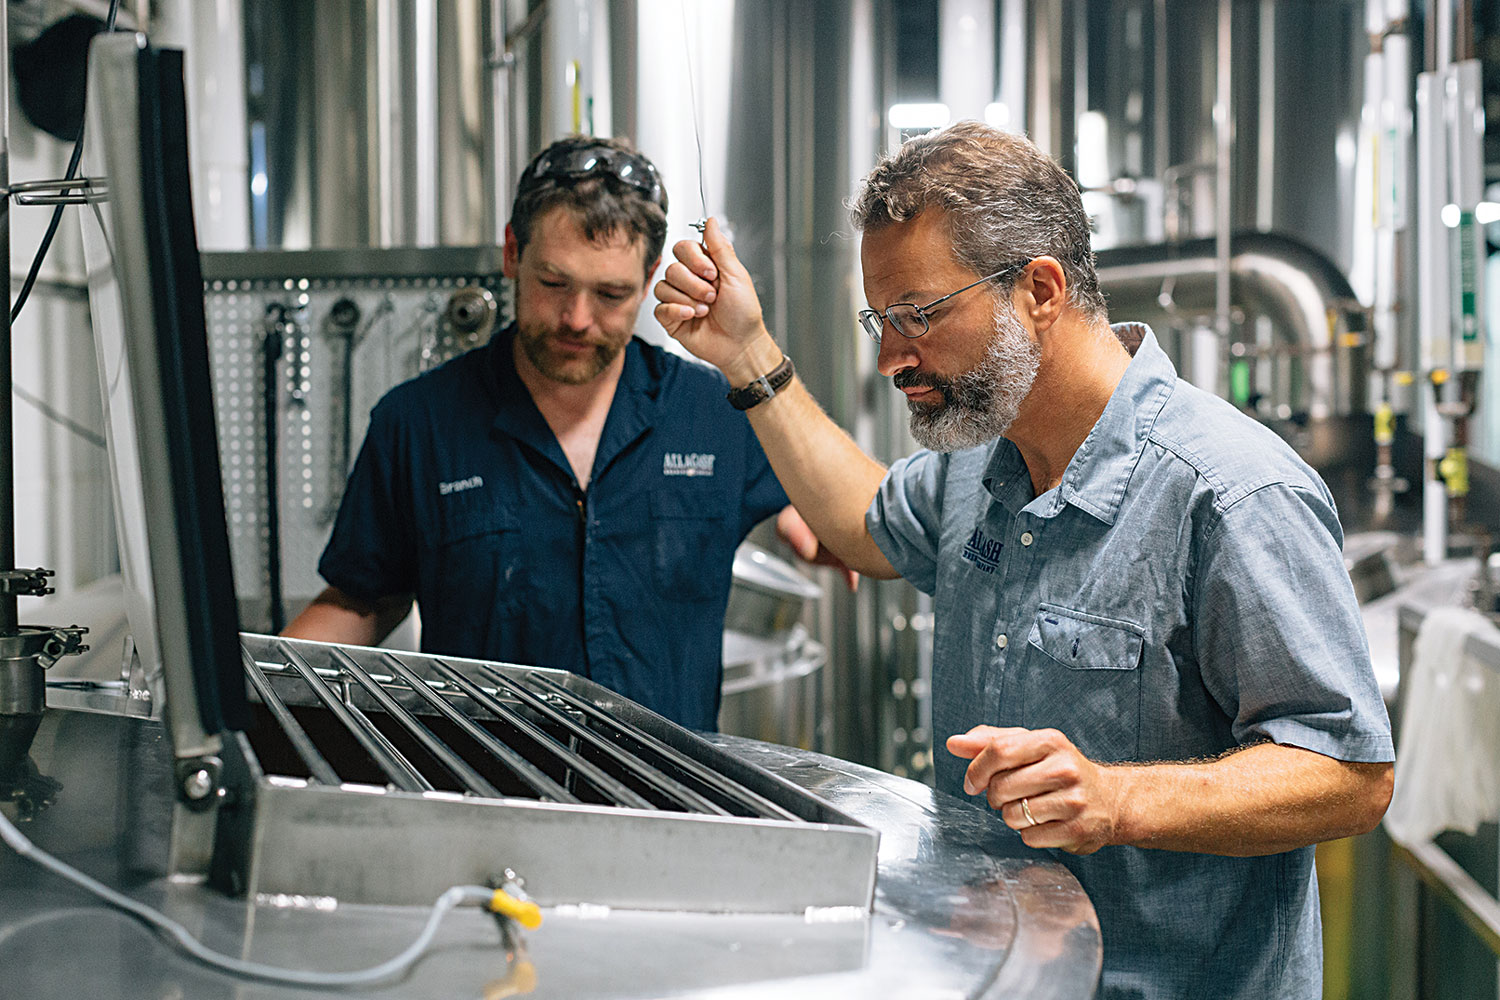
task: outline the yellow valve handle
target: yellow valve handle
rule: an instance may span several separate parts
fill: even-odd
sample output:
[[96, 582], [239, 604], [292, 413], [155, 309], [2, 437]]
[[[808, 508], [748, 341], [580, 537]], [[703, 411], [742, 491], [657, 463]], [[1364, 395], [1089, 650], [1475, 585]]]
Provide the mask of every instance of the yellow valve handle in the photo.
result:
[[535, 929], [542, 924], [541, 910], [534, 902], [517, 898], [501, 889], [495, 889], [488, 905], [490, 911], [514, 920], [527, 929]]
[[1394, 441], [1395, 417], [1393, 408], [1388, 404], [1382, 403], [1374, 414], [1374, 439], [1377, 444], [1386, 445], [1390, 444]]
[[1438, 464], [1437, 471], [1446, 483], [1448, 497], [1460, 497], [1467, 496], [1469, 489], [1469, 478], [1466, 449], [1454, 447], [1449, 448], [1445, 456]]

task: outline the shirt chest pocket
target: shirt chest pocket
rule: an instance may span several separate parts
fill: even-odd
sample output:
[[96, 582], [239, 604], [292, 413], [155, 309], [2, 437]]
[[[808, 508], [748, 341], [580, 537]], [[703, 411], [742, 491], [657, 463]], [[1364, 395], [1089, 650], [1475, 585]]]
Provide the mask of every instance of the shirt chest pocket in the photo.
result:
[[656, 492], [651, 495], [653, 573], [659, 594], [665, 599], [686, 602], [709, 601], [727, 591], [729, 583], [727, 569], [735, 541], [730, 535], [725, 496], [721, 490], [694, 490], [689, 492]]
[[528, 599], [529, 575], [520, 535], [520, 524], [511, 512], [488, 504], [472, 504], [446, 511], [432, 539], [430, 555], [420, 561], [424, 621], [435, 616], [448, 626], [442, 630], [457, 629], [483, 643], [499, 624], [498, 620], [514, 613]]
[[1141, 673], [1144, 628], [1132, 622], [1094, 615], [1044, 603], [1039, 606], [1028, 637], [1029, 656], [1023, 725], [1030, 729], [1053, 728], [1060, 730], [1090, 759], [1101, 761], [1135, 760], [1139, 744]]

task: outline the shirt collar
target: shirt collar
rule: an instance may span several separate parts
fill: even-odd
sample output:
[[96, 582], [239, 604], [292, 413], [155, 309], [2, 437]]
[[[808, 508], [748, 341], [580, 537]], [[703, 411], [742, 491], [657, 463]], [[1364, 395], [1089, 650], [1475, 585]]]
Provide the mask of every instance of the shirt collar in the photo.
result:
[[[1054, 516], [1066, 502], [1112, 526], [1127, 488], [1155, 421], [1175, 385], [1177, 373], [1149, 327], [1140, 323], [1123, 323], [1111, 328], [1126, 346], [1138, 343], [1133, 359], [1098, 420], [1068, 464], [1052, 502], [1042, 513]], [[1006, 439], [999, 440], [983, 478], [987, 491], [1014, 513], [1033, 500], [1029, 473], [1017, 447]]]
[[[594, 468], [595, 474], [653, 424], [655, 406], [660, 394], [663, 374], [659, 351], [651, 350], [636, 336], [625, 347], [625, 361], [596, 454]], [[571, 469], [553, 433], [540, 413], [516, 370], [513, 349], [516, 326], [512, 324], [494, 335], [487, 346], [496, 410], [493, 428], [522, 442], [549, 459], [570, 476]]]
[[1105, 409], [1066, 468], [1059, 490], [1060, 498], [1112, 526], [1131, 477], [1139, 461], [1156, 418], [1176, 385], [1176, 370], [1147, 325], [1127, 322], [1111, 328], [1125, 344], [1139, 338], [1139, 347]]

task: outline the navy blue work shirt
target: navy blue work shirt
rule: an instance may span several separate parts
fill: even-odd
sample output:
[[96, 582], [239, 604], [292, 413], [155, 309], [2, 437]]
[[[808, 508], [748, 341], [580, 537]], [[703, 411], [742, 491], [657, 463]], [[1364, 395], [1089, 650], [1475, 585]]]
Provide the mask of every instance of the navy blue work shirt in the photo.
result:
[[[1363, 621], [1341, 553], [1342, 534], [1331, 495], [1319, 477], [1268, 428], [1182, 380], [1148, 328], [1133, 325], [1116, 331], [1140, 346], [1102, 414], [1054, 487], [1037, 496], [1022, 455], [1008, 439], [950, 454], [921, 451], [894, 464], [865, 517], [872, 535], [898, 572], [934, 598], [933, 730], [937, 789], [958, 795], [968, 762], [943, 750], [941, 741], [979, 725], [1059, 730], [1096, 762], [1205, 760], [1263, 740], [1297, 747], [1349, 762], [1388, 762], [1394, 758], [1388, 720], [1370, 662]], [[1110, 846], [1086, 856], [1055, 854], [1082, 883], [1098, 913], [1105, 948], [1099, 1000], [1316, 1000], [1322, 995], [1320, 918], [1312, 847], [1252, 858]]]
[[722, 674], [722, 632], [735, 549], [754, 525], [788, 503], [746, 419], [726, 402], [727, 381], [718, 373], [634, 338], [626, 348], [624, 368], [599, 442], [588, 489], [580, 489], [565, 455], [514, 368], [512, 326], [482, 346], [391, 390], [376, 406], [318, 570], [328, 583], [364, 602], [414, 592], [421, 616], [422, 652], [569, 669], [598, 682], [688, 727], [715, 730]]

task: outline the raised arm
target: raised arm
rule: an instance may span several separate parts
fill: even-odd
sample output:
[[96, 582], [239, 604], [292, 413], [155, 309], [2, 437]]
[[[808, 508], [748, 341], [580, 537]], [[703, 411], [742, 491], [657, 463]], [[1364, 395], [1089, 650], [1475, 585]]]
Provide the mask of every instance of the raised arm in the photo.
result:
[[[750, 421], [785, 492], [820, 541], [851, 569], [864, 575], [889, 579], [898, 575], [869, 534], [863, 518], [886, 472], [825, 414], [796, 377], [783, 391], [747, 411]], [[734, 387], [742, 387], [771, 372], [784, 357], [764, 324], [761, 309], [751, 278], [713, 218], [708, 221], [703, 242], [681, 241], [672, 248], [676, 258], [654, 290], [659, 302], [654, 314], [663, 327], [692, 353], [720, 369]]]

